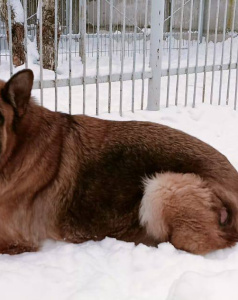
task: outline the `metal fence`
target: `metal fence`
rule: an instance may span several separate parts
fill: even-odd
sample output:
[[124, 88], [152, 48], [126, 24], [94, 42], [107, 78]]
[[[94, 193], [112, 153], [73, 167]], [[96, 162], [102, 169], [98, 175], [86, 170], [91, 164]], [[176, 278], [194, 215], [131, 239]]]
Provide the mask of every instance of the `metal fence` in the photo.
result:
[[[167, 77], [161, 80], [167, 87], [166, 97], [163, 98], [167, 107], [171, 102], [177, 104], [182, 102], [186, 105], [190, 102], [194, 108], [197, 101], [221, 104], [231, 104], [236, 110], [237, 102], [237, 74], [238, 76], [237, 53], [237, 27], [237, 1], [221, 0], [211, 1], [213, 0], [199, 0], [199, 5], [197, 8], [197, 40], [192, 45], [192, 29], [194, 25], [194, 6], [195, 0], [186, 1], [181, 0], [180, 13], [179, 46], [175, 60], [174, 61], [172, 56], [171, 43], [166, 57], [168, 64], [161, 72], [161, 76]], [[185, 10], [190, 12], [186, 19], [186, 28], [188, 29], [187, 50], [182, 50], [182, 42]], [[173, 36], [173, 12], [176, 0], [171, 0], [171, 6], [170, 27], [169, 38], [172, 42]], [[173, 84], [173, 89], [171, 89], [171, 80]]]
[[[55, 1], [55, 9], [60, 12], [55, 18], [55, 24], [60, 21], [62, 28], [62, 33], [60, 38], [59, 49], [55, 49], [57, 70], [54, 72], [43, 69], [42, 46], [42, 6], [43, 0], [38, 1], [38, 20], [33, 1], [23, 0], [23, 8], [29, 13], [24, 15], [24, 24], [27, 31], [29, 40], [25, 41], [27, 57], [26, 67], [32, 67], [36, 75], [34, 89], [39, 90], [41, 104], [46, 105], [45, 99], [50, 97], [54, 103], [51, 108], [57, 110], [61, 109], [61, 91], [67, 89], [67, 100], [68, 111], [72, 113], [72, 104], [75, 99], [81, 104], [80, 112], [87, 113], [88, 99], [87, 95], [93, 88], [95, 92], [95, 110], [96, 114], [106, 110], [110, 111], [118, 110], [121, 115], [124, 110], [144, 109], [155, 110], [172, 104], [179, 105], [190, 105], [194, 107], [196, 103], [203, 102], [232, 105], [236, 109], [237, 101], [238, 67], [237, 61], [238, 53], [237, 23], [238, 7], [236, 0], [173, 0], [169, 1], [147, 0], [79, 0]], [[11, 75], [14, 70], [12, 66], [11, 51], [8, 51], [4, 24], [0, 22], [0, 77], [1, 69], [5, 71], [8, 65]], [[39, 56], [36, 48], [36, 37], [37, 23], [40, 37]], [[55, 41], [57, 41], [57, 26], [55, 26]], [[9, 35], [9, 45], [11, 50], [11, 35]], [[115, 97], [118, 104], [112, 105]], [[106, 96], [101, 92], [107, 89]], [[8, 24], [11, 28], [11, 19]]]

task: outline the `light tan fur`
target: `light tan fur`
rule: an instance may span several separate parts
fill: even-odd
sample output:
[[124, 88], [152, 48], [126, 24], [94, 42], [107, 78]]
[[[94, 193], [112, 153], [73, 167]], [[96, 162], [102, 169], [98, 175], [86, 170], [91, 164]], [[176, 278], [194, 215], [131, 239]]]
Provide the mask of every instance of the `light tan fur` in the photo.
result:
[[148, 234], [159, 241], [170, 241], [178, 248], [193, 252], [206, 252], [206, 244], [211, 247], [211, 240], [214, 240], [214, 249], [221, 244], [219, 222], [219, 209], [220, 211], [220, 221], [225, 222], [227, 217], [227, 213], [220, 200], [200, 177], [194, 174], [183, 174], [166, 172], [144, 179], [144, 195], [142, 199], [139, 214], [141, 225], [146, 228]]

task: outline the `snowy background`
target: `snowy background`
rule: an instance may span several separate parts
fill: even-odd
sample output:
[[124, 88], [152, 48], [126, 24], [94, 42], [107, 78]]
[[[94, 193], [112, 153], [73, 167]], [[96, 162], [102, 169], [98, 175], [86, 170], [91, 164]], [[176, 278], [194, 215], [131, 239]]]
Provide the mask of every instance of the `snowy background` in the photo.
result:
[[[204, 256], [193, 255], [176, 249], [169, 243], [164, 243], [155, 248], [118, 241], [114, 239], [107, 238], [100, 242], [88, 242], [78, 245], [46, 241], [39, 253], [26, 253], [15, 256], [0, 255], [0, 299], [32, 300], [43, 299], [57, 300], [64, 299], [95, 299], [99, 300], [120, 299], [199, 300], [238, 299], [238, 245], [230, 249], [220, 250]], [[172, 106], [165, 108], [167, 79], [163, 78], [162, 89], [162, 108], [159, 112], [140, 111], [141, 85], [139, 80], [136, 85], [136, 110], [134, 114], [129, 111], [131, 107], [131, 82], [124, 82], [123, 117], [119, 117], [118, 111], [120, 90], [119, 83], [113, 83], [113, 93], [112, 114], [107, 113], [108, 84], [100, 84], [100, 118], [118, 120], [144, 120], [156, 122], [180, 129], [205, 141], [226, 155], [233, 165], [238, 169], [238, 113], [232, 109], [234, 100], [234, 91], [236, 79], [236, 72], [232, 70], [230, 106], [225, 106], [226, 86], [228, 72], [224, 72], [224, 83], [222, 93], [222, 106], [217, 106], [219, 89], [220, 73], [216, 72], [214, 92], [214, 106], [209, 105], [211, 73], [207, 74], [207, 86], [205, 104], [201, 103], [203, 80], [203, 74], [198, 76], [197, 104], [195, 109], [191, 108], [194, 75], [190, 75], [189, 88], [190, 98], [188, 107], [183, 107], [186, 76], [180, 78], [179, 107]], [[95, 115], [95, 85], [87, 86], [86, 99], [86, 112], [91, 115]], [[82, 109], [82, 87], [72, 87], [73, 97], [72, 107], [74, 113], [80, 113]], [[37, 54], [34, 48], [34, 44], [29, 44], [30, 53], [29, 60], [29, 65], [34, 71], [35, 77], [39, 79], [39, 66], [37, 62]], [[68, 112], [68, 88], [59, 88], [59, 110]], [[44, 93], [44, 105], [54, 110], [54, 89], [46, 89]], [[9, 76], [9, 62], [2, 60], [0, 67], [0, 78], [7, 80]], [[79, 76], [82, 72], [82, 65], [79, 57], [75, 57], [73, 64], [73, 76]], [[87, 67], [87, 75], [95, 75], [95, 58], [88, 58]], [[67, 61], [59, 65], [59, 79], [68, 77]], [[108, 74], [108, 57], [100, 59], [100, 74]], [[116, 56], [112, 58], [114, 73], [120, 72], [120, 58]], [[171, 105], [174, 99], [176, 76], [171, 79]], [[54, 78], [54, 73], [44, 69], [44, 79]], [[229, 39], [226, 43], [225, 61], [229, 63]], [[204, 43], [200, 50], [201, 56], [199, 60], [200, 64], [204, 64]], [[131, 72], [132, 64], [132, 58], [128, 57], [126, 61], [126, 67]], [[186, 50], [182, 50], [182, 66], [186, 65]], [[142, 57], [138, 54], [138, 72], [142, 67]], [[174, 52], [172, 65], [176, 67], [177, 59], [176, 52]], [[209, 43], [209, 55], [213, 54], [214, 44]], [[191, 65], [195, 60], [195, 51], [191, 51]], [[39, 98], [39, 91], [34, 90], [32, 94]], [[221, 43], [218, 43], [218, 53], [221, 53]], [[233, 43], [238, 43], [236, 38]], [[237, 60], [235, 55], [233, 61]]]

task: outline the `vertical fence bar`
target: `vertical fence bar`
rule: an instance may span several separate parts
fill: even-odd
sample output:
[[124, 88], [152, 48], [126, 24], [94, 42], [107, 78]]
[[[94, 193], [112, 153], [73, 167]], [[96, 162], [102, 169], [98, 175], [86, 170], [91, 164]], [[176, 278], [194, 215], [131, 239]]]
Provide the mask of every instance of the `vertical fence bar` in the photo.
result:
[[207, 25], [206, 38], [206, 42], [205, 59], [205, 66], [204, 70], [203, 87], [203, 91], [202, 102], [206, 101], [205, 100], [206, 84], [206, 79], [207, 73], [206, 68], [207, 70], [208, 54], [208, 47], [210, 32], [210, 26], [211, 10], [211, 0], [209, 0], [208, 5], [208, 14]]
[[27, 20], [27, 0], [25, 0], [23, 1], [24, 17], [24, 42], [25, 58], [25, 67], [28, 68], [28, 56], [27, 45], [28, 37]]
[[122, 38], [121, 55], [121, 67], [120, 84], [120, 101], [119, 110], [120, 116], [122, 116], [123, 104], [123, 81], [124, 65], [125, 47], [125, 31], [126, 9], [126, 0], [123, 0], [123, 21]]
[[231, 37], [230, 54], [230, 61], [228, 77], [227, 93], [226, 102], [227, 106], [229, 102], [230, 91], [230, 87], [231, 71], [231, 67], [233, 52], [233, 44], [234, 28], [235, 22], [236, 10], [236, 6], [237, 0], [234, 0], [234, 6], [232, 20]]
[[92, 2], [93, 6], [93, 10], [92, 8], [93, 12], [93, 17], [92, 15], [93, 21], [93, 25], [92, 23], [93, 27], [93, 33], [92, 48], [92, 56], [93, 58], [94, 45], [94, 41], [95, 27], [95, 1]]
[[178, 103], [178, 99], [179, 85], [180, 74], [179, 74], [181, 63], [181, 50], [182, 42], [183, 26], [184, 9], [184, 4], [185, 0], [182, 0], [181, 16], [180, 23], [180, 34], [179, 43], [178, 60], [178, 72], [177, 77], [176, 90], [175, 105], [179, 104]]
[[81, 8], [82, 4], [81, 0], [77, 0], [79, 1], [79, 17], [78, 22], [79, 30], [79, 34], [80, 34], [78, 38], [79, 47], [78, 48], [79, 52], [78, 50], [79, 57], [81, 55], [80, 52], [80, 41], [81, 35], [80, 33], [82, 21], [81, 23], [82, 6]]
[[236, 74], [236, 78], [235, 91], [234, 106], [235, 111], [237, 108], [237, 98], [238, 94], [237, 96], [238, 92], [238, 48], [237, 50], [237, 63]]
[[[119, 32], [119, 25], [118, 27], [119, 23], [118, 25], [119, 20], [117, 17], [117, 23], [116, 27], [117, 25], [116, 32], [116, 39], [118, 42], [119, 36], [118, 38]], [[117, 41], [116, 46], [116, 53], [118, 53], [118, 44], [119, 44]]]
[[[0, 38], [0, 66], [1, 64], [2, 58], [1, 54], [2, 46], [2, 42]], [[0, 20], [0, 36], [2, 33], [2, 24]], [[3, 41], [4, 41], [4, 40], [3, 39]]]
[[99, 43], [100, 25], [100, 0], [97, 0], [97, 54], [96, 71], [96, 115], [100, 114], [99, 113]]
[[[63, 29], [64, 23], [64, 6], [62, 0], [61, 3], [61, 19], [62, 33], [65, 34], [64, 27]], [[64, 55], [63, 50], [62, 50], [61, 61], [63, 64], [63, 57]], [[64, 48], [64, 39], [62, 39], [62, 49]]]
[[65, 0], [65, 12], [66, 20], [65, 24], [66, 26], [65, 31], [66, 37], [65, 42], [66, 46], [65, 57], [67, 62], [68, 58], [68, 42], [69, 26], [69, 0]]
[[[7, 38], [4, 39], [4, 44], [3, 45], [4, 49], [8, 49], [10, 53], [10, 51], [9, 46], [7, 42]], [[6, 33], [7, 31], [7, 26], [4, 22], [3, 24], [3, 33]], [[8, 56], [5, 56], [6, 62], [8, 58], [6, 57]], [[10, 58], [10, 65], [11, 63], [11, 56]]]
[[[1, 64], [2, 58], [1, 54], [2, 46], [2, 42], [0, 38], [0, 66]], [[2, 35], [2, 23], [0, 20], [0, 35]], [[4, 43], [4, 38], [3, 41]]]
[[55, 47], [54, 51], [55, 63], [55, 97], [55, 111], [57, 111], [58, 107], [58, 93], [57, 80], [57, 76], [58, 58], [58, 0], [55, 0], [55, 28], [54, 41]]
[[189, 75], [190, 58], [190, 52], [191, 36], [192, 27], [193, 15], [193, 8], [194, 0], [191, 0], [190, 7], [190, 11], [189, 28], [188, 45], [187, 63], [187, 65], [186, 79], [186, 83], [185, 100], [185, 106], [187, 106], [188, 95], [188, 91]]
[[[90, 52], [90, 47], [92, 52], [94, 48], [93, 47], [93, 43], [95, 42], [91, 43], [90, 44], [90, 26], [89, 21], [87, 17], [87, 7], [89, 7], [89, 0], [86, 0], [86, 31], [87, 29], [88, 27], [88, 31], [87, 31], [86, 32], [87, 35], [85, 36], [87, 36], [88, 46], [87, 53], [86, 53], [89, 58]], [[94, 20], [93, 19], [93, 24], [91, 24], [93, 27], [92, 33], [93, 32], [94, 34]], [[94, 36], [93, 34], [93, 38], [91, 40], [95, 41], [94, 40]], [[93, 5], [94, 7], [94, 4]], [[94, 13], [93, 14], [94, 16]], [[88, 32], [88, 34], [87, 33]]]
[[152, 71], [152, 77], [149, 81], [148, 92], [148, 110], [160, 110], [161, 83], [162, 60], [163, 50], [163, 39], [164, 17], [164, 0], [159, 1], [157, 0], [152, 0], [151, 7], [151, 39], [150, 60], [150, 64]]
[[[135, 6], [134, 23], [134, 41], [133, 62], [133, 67], [132, 84], [132, 111], [134, 114], [135, 104], [135, 76], [136, 58], [136, 51], [137, 33], [137, 14], [138, 0], [135, 0]], [[129, 41], [128, 44], [129, 46]]]
[[72, 86], [71, 82], [72, 78], [72, 0], [69, 0], [69, 114], [71, 114], [72, 104]]
[[222, 85], [223, 80], [223, 76], [224, 60], [224, 54], [225, 38], [226, 33], [227, 17], [227, 12], [228, 4], [228, 0], [226, 0], [225, 5], [224, 19], [223, 26], [223, 33], [222, 48], [221, 65], [220, 81], [219, 92], [219, 99], [218, 103], [220, 106], [221, 102]]
[[[104, 13], [105, 11], [104, 16], [104, 28], [106, 28], [107, 13], [106, 4], [106, 0], [104, 3]], [[106, 52], [107, 48], [106, 50], [107, 46], [106, 39], [106, 35], [104, 32], [104, 54], [106, 57]]]
[[83, 47], [84, 47], [83, 42], [84, 44], [83, 37], [83, 25], [84, 27], [83, 22], [83, 0], [75, 0], [79, 2], [79, 32], [80, 36], [79, 43], [79, 55], [81, 58], [83, 64], [83, 50], [84, 52]]
[[39, 0], [39, 34], [40, 52], [40, 99], [42, 107], [43, 105], [43, 40], [42, 42], [43, 34], [42, 36], [43, 29], [42, 12], [42, 0]]
[[86, 110], [86, 68], [87, 64], [86, 53], [86, 0], [81, 0], [82, 2], [82, 23], [82, 34], [81, 41], [83, 45], [82, 48], [83, 53], [82, 53], [83, 71], [83, 114], [85, 114]]
[[202, 5], [204, 0], [200, 0], [199, 9], [199, 13], [198, 30], [199, 28], [198, 33], [197, 41], [196, 58], [195, 75], [194, 89], [193, 102], [193, 108], [195, 107], [196, 99], [197, 82], [197, 77], [198, 65], [199, 51], [200, 35], [201, 26], [202, 18]]
[[212, 104], [213, 100], [214, 81], [215, 77], [215, 72], [216, 56], [216, 50], [217, 40], [218, 28], [219, 14], [220, 4], [220, 0], [217, 0], [216, 16], [215, 31], [214, 47], [213, 60], [213, 65], [212, 78], [211, 91], [210, 100], [210, 104]]
[[202, 0], [201, 7], [201, 20], [200, 25], [198, 30], [200, 34], [199, 35], [199, 39], [200, 43], [202, 43], [203, 35], [204, 27], [204, 23], [205, 7], [205, 1], [207, 0]]
[[171, 7], [170, 26], [169, 43], [169, 50], [168, 67], [168, 71], [167, 88], [167, 94], [166, 107], [170, 106], [169, 105], [170, 87], [171, 69], [171, 64], [172, 46], [172, 39], [173, 21], [173, 14], [174, 4], [174, 0], [171, 0]]
[[112, 45], [112, 29], [113, 11], [113, 0], [110, 0], [110, 6], [109, 21], [110, 19], [109, 26], [109, 75], [108, 98], [108, 113], [112, 112], [111, 111], [111, 107], [112, 93], [112, 50], [113, 52]]
[[143, 37], [143, 59], [142, 76], [142, 85], [141, 102], [141, 110], [143, 110], [144, 104], [144, 98], [145, 80], [145, 71], [146, 53], [147, 52], [146, 45], [147, 32], [148, 20], [148, 0], [146, 0], [145, 5], [145, 23]]
[[[73, 31], [73, 33], [76, 33], [81, 32], [80, 31], [80, 27], [78, 28], [78, 32], [77, 31], [77, 26], [76, 22], [77, 18], [77, 5], [75, 1], [73, 2], [74, 8], [73, 7], [74, 14], [73, 21], [75, 22], [72, 22], [74, 26]], [[76, 36], [74, 39], [74, 45], [75, 51], [74, 49], [75, 54], [75, 58], [76, 56], [76, 51], [77, 53], [76, 44]], [[77, 2], [80, 2], [80, 0], [77, 0]]]
[[12, 32], [11, 15], [11, 9], [10, 0], [7, 1], [8, 18], [9, 37], [9, 46], [10, 62], [10, 76], [12, 76], [13, 72], [13, 61], [12, 44]]

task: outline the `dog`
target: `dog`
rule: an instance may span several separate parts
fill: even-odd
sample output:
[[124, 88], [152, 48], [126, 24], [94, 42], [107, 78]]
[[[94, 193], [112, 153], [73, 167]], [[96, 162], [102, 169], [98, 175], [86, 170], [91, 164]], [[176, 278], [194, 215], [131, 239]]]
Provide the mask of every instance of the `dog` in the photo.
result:
[[238, 241], [238, 173], [224, 156], [207, 144], [180, 131], [161, 125], [148, 122], [140, 122], [130, 121], [126, 122], [102, 120], [82, 115], [71, 115], [50, 111], [36, 104], [32, 98], [31, 93], [34, 78], [32, 70], [27, 69], [16, 73], [8, 82], [0, 81], [0, 253], [13, 254], [38, 250], [44, 240], [49, 238], [55, 240], [79, 243], [91, 240], [99, 241], [107, 236], [125, 241], [155, 246], [164, 241], [169, 241], [177, 248], [198, 254], [202, 254], [218, 249], [232, 246]]

